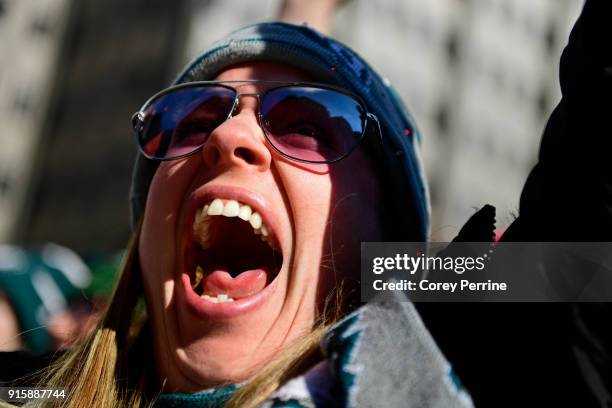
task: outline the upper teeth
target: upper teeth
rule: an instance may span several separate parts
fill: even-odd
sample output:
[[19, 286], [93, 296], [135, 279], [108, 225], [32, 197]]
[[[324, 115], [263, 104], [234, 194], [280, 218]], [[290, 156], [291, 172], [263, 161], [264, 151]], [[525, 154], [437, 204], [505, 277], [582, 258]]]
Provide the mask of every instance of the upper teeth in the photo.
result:
[[252, 209], [249, 205], [240, 203], [235, 200], [228, 200], [224, 201], [218, 198], [196, 212], [193, 228], [194, 241], [199, 242], [203, 249], [209, 248], [210, 242], [209, 229], [211, 216], [238, 217], [244, 221], [248, 221], [253, 228], [255, 234], [261, 235], [261, 239], [267, 242], [271, 247], [272, 245], [269, 239], [269, 231], [267, 226], [263, 223], [261, 215]]

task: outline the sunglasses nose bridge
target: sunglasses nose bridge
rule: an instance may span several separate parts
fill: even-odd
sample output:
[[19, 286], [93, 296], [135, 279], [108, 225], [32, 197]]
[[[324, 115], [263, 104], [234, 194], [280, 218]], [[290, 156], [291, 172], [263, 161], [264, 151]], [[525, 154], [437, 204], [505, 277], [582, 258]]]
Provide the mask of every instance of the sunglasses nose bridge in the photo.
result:
[[259, 110], [260, 102], [260, 94], [258, 93], [237, 93], [230, 113], [229, 118], [233, 117], [238, 110], [240, 105], [240, 98], [243, 97], [251, 97], [256, 99], [257, 101], [257, 111]]

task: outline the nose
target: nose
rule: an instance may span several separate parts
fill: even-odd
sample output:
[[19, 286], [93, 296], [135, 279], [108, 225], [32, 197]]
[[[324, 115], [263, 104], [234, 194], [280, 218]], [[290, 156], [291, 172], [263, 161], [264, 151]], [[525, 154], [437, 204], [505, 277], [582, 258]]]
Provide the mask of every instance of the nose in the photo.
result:
[[270, 168], [271, 154], [265, 143], [265, 138], [259, 125], [253, 110], [242, 109], [239, 113], [224, 122], [211, 132], [207, 141], [202, 150], [203, 160], [208, 168], [221, 167], [237, 167], [250, 168], [259, 171], [265, 171]]

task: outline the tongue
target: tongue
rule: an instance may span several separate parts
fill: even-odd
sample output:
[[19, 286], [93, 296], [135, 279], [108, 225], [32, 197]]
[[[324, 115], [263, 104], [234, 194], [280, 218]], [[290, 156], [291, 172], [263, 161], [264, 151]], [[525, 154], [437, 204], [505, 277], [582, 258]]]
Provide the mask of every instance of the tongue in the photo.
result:
[[206, 276], [203, 281], [204, 285], [204, 293], [213, 296], [220, 294], [227, 294], [230, 298], [239, 299], [252, 295], [259, 292], [266, 286], [267, 274], [265, 270], [261, 269], [255, 269], [242, 272], [234, 278], [227, 271], [221, 270], [215, 270]]

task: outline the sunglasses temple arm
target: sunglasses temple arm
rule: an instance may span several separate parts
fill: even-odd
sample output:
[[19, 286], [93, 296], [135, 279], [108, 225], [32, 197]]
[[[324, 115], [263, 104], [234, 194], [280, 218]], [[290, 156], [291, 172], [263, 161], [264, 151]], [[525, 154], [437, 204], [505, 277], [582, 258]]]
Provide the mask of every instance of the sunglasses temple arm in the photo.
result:
[[135, 113], [134, 113], [131, 118], [131, 124], [134, 131], [137, 132], [141, 130], [142, 126], [142, 122], [144, 115], [139, 111]]
[[367, 117], [369, 121], [370, 120], [374, 122], [378, 131], [378, 137], [381, 144], [383, 143], [383, 138], [379, 120], [376, 115], [375, 115], [371, 113], [367, 113]]

